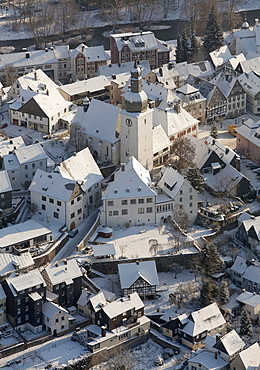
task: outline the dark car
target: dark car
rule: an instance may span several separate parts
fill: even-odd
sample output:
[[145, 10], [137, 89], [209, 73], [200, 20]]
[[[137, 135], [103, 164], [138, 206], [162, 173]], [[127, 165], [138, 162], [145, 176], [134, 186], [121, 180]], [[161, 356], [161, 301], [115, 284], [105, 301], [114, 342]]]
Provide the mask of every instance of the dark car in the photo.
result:
[[74, 228], [76, 229], [74, 229], [70, 231], [69, 230], [68, 236], [71, 238], [76, 237], [74, 236], [78, 233], [78, 229]]
[[0, 125], [0, 129], [6, 128], [8, 125], [9, 124], [5, 123]]

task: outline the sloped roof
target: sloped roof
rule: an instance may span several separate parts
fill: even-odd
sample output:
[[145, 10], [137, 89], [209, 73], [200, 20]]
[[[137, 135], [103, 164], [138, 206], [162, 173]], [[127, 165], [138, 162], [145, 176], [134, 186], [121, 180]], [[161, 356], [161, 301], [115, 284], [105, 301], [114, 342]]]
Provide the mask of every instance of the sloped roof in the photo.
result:
[[114, 38], [117, 45], [118, 50], [120, 51], [123, 47], [124, 45], [128, 45], [129, 48], [133, 51], [151, 50], [155, 49], [154, 50], [158, 48], [157, 41], [154, 35], [150, 30], [146, 32], [131, 33], [113, 34], [112, 33], [111, 38]]
[[12, 188], [10, 180], [8, 174], [6, 170], [2, 170], [1, 172], [0, 170], [0, 193], [9, 192], [7, 191], [12, 191]]
[[93, 254], [95, 258], [110, 255], [116, 255], [116, 253], [115, 248], [113, 243], [109, 243], [109, 244], [92, 245]]
[[27, 145], [29, 146], [23, 146], [15, 150], [15, 154], [17, 158], [19, 163], [22, 164], [28, 163], [32, 161], [35, 161], [47, 159], [48, 157], [40, 143], [36, 143], [38, 144]]
[[183, 85], [183, 86], [179, 88], [178, 87], [176, 91], [184, 94], [185, 95], [196, 93], [198, 92], [198, 89], [187, 83], [188, 84]]
[[52, 285], [54, 285], [68, 281], [69, 282], [70, 282], [74, 279], [82, 276], [82, 273], [75, 259], [71, 259], [66, 261], [47, 266], [44, 271], [47, 274]]
[[18, 295], [16, 293], [26, 289], [34, 287], [38, 285], [43, 284], [43, 286], [47, 286], [41, 274], [38, 269], [35, 269], [19, 275], [10, 275], [6, 280], [8, 284], [14, 295]]
[[32, 257], [29, 251], [27, 251], [20, 254], [21, 255], [17, 255], [10, 253], [1, 253], [0, 264], [0, 276], [11, 273], [17, 269], [17, 267], [20, 269], [28, 268], [34, 266], [34, 262]]
[[[159, 188], [163, 190], [163, 192], [167, 194], [171, 199], [174, 199], [179, 192], [185, 181], [187, 181], [179, 172], [171, 167], [165, 167], [163, 175], [158, 183]], [[166, 183], [170, 188], [169, 188], [164, 184]]]
[[234, 329], [219, 339], [215, 345], [213, 347], [225, 353], [230, 356], [231, 356], [245, 347], [245, 343], [240, 337]]
[[67, 202], [71, 199], [77, 182], [70, 179], [64, 178], [59, 174], [57, 173], [48, 173], [39, 169], [37, 169], [36, 173], [33, 179], [29, 188], [29, 191], [45, 195]]
[[248, 73], [246, 72], [240, 75], [238, 78], [239, 81], [247, 93], [254, 95], [258, 94], [260, 91], [260, 77], [257, 75], [252, 71], [251, 71]]
[[154, 261], [144, 261], [136, 263], [126, 263], [118, 265], [118, 269], [121, 287], [122, 289], [126, 289], [131, 287], [136, 281], [140, 277], [146, 281], [150, 285], [157, 285], [159, 284], [156, 266]]
[[230, 75], [226, 75], [226, 73], [224, 72], [220, 72], [215, 78], [210, 81], [215, 84], [216, 84], [225, 96], [227, 98], [228, 98], [237, 80], [237, 77]]
[[215, 68], [219, 67], [233, 57], [229, 50], [226, 44], [218, 49], [213, 51], [210, 53], [209, 54], [213, 63]]
[[94, 311], [96, 312], [102, 307], [107, 304], [107, 302], [106, 300], [103, 292], [100, 292], [96, 294], [91, 296], [89, 300], [92, 306]]
[[79, 107], [74, 117], [72, 124], [81, 127], [87, 135], [112, 143], [116, 143], [119, 139], [116, 132], [118, 119], [119, 119], [119, 108], [111, 104], [106, 103], [96, 99], [92, 99], [86, 112], [85, 113], [83, 107]]
[[236, 272], [240, 274], [243, 274], [245, 271], [247, 267], [246, 260], [243, 258], [239, 256], [237, 256], [233, 265], [232, 264], [231, 270]]
[[22, 146], [25, 146], [22, 136], [18, 136], [11, 139], [1, 141], [0, 144], [0, 153], [1, 157], [3, 157], [8, 154], [16, 148], [17, 149]]
[[244, 60], [246, 61], [241, 61], [240, 64], [242, 71], [245, 72], [250, 73], [248, 72], [254, 71], [260, 73], [260, 56], [258, 56], [258, 57], [250, 59]]
[[91, 294], [85, 287], [82, 291], [80, 296], [77, 302], [77, 305], [84, 306], [86, 306], [89, 301], [89, 299], [92, 294]]
[[[112, 76], [112, 75], [127, 74], [130, 76], [130, 72], [133, 68], [135, 62], [133, 61], [131, 62], [120, 63], [116, 64], [102, 65], [98, 67], [99, 75], [102, 75], [108, 77], [108, 78]], [[148, 60], [141, 60], [143, 61], [138, 61], [138, 67], [140, 68], [141, 72], [141, 76], [144, 77], [150, 70], [150, 65]]]
[[246, 279], [252, 282], [254, 282], [258, 284], [260, 284], [260, 266], [252, 265], [251, 265], [247, 267], [243, 275], [243, 279]]
[[51, 319], [59, 312], [61, 313], [68, 314], [68, 311], [62, 307], [57, 304], [52, 302], [47, 302], [47, 301], [43, 304], [42, 309], [42, 314], [48, 318]]
[[209, 370], [223, 370], [229, 364], [220, 357], [216, 358], [215, 359], [215, 354], [211, 352], [204, 351], [193, 357], [189, 357], [191, 358], [187, 361], [190, 363], [196, 363], [203, 368]]
[[110, 303], [107, 303], [102, 309], [108, 316], [110, 318], [116, 317], [121, 314], [125, 312], [134, 308], [136, 310], [144, 307], [144, 305], [142, 301], [136, 292], [134, 292], [127, 297], [121, 298], [117, 300]]
[[62, 85], [62, 86], [58, 88], [71, 96], [79, 94], [89, 93], [93, 93], [104, 89], [108, 87], [110, 87], [110, 82], [108, 78], [104, 76], [98, 76], [96, 77], [91, 78], [84, 80], [77, 81], [75, 82], [70, 84]]
[[156, 195], [155, 191], [151, 189], [152, 182], [148, 171], [133, 157], [131, 157], [125, 167], [125, 171], [118, 171], [118, 175], [116, 176], [114, 181], [109, 183], [104, 193], [102, 198], [103, 200], [110, 199], [130, 198], [137, 197], [152, 197]]
[[170, 146], [171, 144], [171, 142], [163, 129], [161, 125], [159, 125], [153, 127], [153, 154], [154, 154]]
[[[54, 64], [58, 62], [57, 58], [54, 51], [49, 49], [47, 52], [44, 50], [34, 50], [26, 52], [19, 52], [7, 54], [1, 54], [0, 59], [0, 68], [2, 69], [7, 65], [11, 65], [16, 68], [21, 67], [30, 67], [39, 65]], [[29, 58], [26, 58], [26, 55], [29, 55]]]
[[255, 123], [252, 119], [248, 119], [243, 125], [237, 128], [237, 134], [241, 135], [242, 136], [255, 145], [259, 147], [260, 147], [260, 138], [259, 140], [260, 134], [260, 121], [259, 121]]
[[99, 183], [103, 178], [99, 168], [90, 152], [88, 147], [87, 147], [59, 164], [55, 169], [53, 173], [54, 174], [58, 173], [62, 176], [63, 180], [68, 179], [75, 181], [81, 184], [81, 188], [85, 191], [95, 184]]
[[85, 55], [86, 61], [87, 62], [103, 61], [108, 59], [103, 45], [95, 46], [88, 47], [88, 46], [82, 43], [81, 44], [77, 46], [77, 48], [71, 50], [71, 56], [73, 59], [77, 57], [80, 53]]
[[238, 355], [243, 365], [244, 365], [244, 369], [249, 370], [255, 369], [259, 370], [260, 368], [260, 348], [258, 343], [256, 341], [255, 343], [246, 349], [240, 352]]
[[236, 69], [239, 63], [246, 60], [246, 59], [243, 53], [241, 53], [239, 54], [234, 56], [228, 61], [234, 70]]
[[255, 293], [244, 291], [246, 292], [241, 293], [236, 299], [237, 301], [248, 305], [252, 307], [255, 307], [260, 304], [260, 295]]
[[46, 90], [52, 87], [57, 88], [58, 86], [48, 77], [46, 73], [44, 73], [41, 69], [37, 69], [18, 78], [18, 82], [20, 83], [22, 89], [27, 89], [31, 90], [35, 92], [46, 92]]

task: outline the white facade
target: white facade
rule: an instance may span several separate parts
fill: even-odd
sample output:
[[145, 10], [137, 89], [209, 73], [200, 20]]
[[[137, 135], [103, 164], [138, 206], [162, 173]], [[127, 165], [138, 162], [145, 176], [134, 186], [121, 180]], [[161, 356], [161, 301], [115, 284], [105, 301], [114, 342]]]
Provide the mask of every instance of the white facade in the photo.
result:
[[58, 305], [52, 302], [45, 302], [43, 305], [42, 309], [43, 327], [47, 332], [49, 332], [53, 335], [55, 335], [63, 332], [69, 329], [70, 325], [69, 324], [69, 313], [65, 309]]

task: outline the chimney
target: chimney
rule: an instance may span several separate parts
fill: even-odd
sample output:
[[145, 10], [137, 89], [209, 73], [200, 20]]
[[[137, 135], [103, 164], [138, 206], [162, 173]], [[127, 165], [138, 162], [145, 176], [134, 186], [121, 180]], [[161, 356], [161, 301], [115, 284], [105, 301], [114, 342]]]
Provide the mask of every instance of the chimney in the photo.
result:
[[163, 75], [163, 71], [161, 67], [159, 69], [159, 73], [162, 78]]
[[139, 265], [139, 261], [136, 261], [136, 265]]
[[106, 327], [105, 326], [101, 326], [101, 333], [102, 337], [105, 337], [106, 335]]
[[67, 260], [65, 258], [64, 263], [64, 265], [67, 265]]
[[45, 51], [46, 52], [48, 52], [48, 48], [46, 46]]
[[49, 90], [46, 90], [46, 93], [48, 97], [49, 95]]
[[10, 144], [13, 144], [13, 142], [14, 141], [10, 140]]
[[86, 112], [88, 111], [89, 106], [90, 102], [88, 98], [86, 97], [83, 101], [82, 105], [83, 103], [83, 111]]
[[34, 72], [34, 80], [37, 81], [37, 73], [35, 69]]
[[242, 125], [246, 124], [245, 123], [245, 119], [243, 117], [242, 119]]
[[57, 264], [56, 262], [55, 267], [58, 267], [58, 263]]
[[82, 45], [82, 52], [84, 52], [84, 45]]
[[30, 58], [30, 53], [28, 52], [26, 52], [26, 56], [25, 54], [26, 58]]
[[213, 354], [216, 356], [214, 356], [216, 360], [218, 357], [218, 353], [216, 352]]
[[218, 333], [216, 333], [216, 344], [218, 341], [221, 337], [222, 336]]
[[121, 172], [125, 172], [125, 163], [121, 163]]
[[169, 321], [173, 320], [172, 319], [171, 315], [170, 317], [169, 315]]
[[73, 152], [73, 156], [76, 156], [78, 154], [75, 152]]
[[180, 101], [176, 101], [175, 105], [174, 106], [175, 111], [179, 114], [181, 110], [180, 107]]
[[256, 17], [255, 22], [255, 27], [259, 26], [259, 21]]

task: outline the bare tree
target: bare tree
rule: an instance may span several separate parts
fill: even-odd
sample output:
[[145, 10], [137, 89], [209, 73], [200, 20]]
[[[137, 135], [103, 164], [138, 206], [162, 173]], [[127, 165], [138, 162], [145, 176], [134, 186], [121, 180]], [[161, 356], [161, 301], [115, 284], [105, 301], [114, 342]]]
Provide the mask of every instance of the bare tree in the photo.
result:
[[236, 25], [241, 24], [242, 19], [241, 14], [236, 11], [238, 5], [243, 1], [239, 0], [227, 0], [226, 2], [225, 0], [224, 18], [226, 18], [228, 22], [230, 31], [233, 32], [234, 29]]
[[72, 0], [59, 0], [59, 6], [58, 11], [56, 15], [56, 21], [55, 23], [56, 29], [62, 37], [62, 41], [64, 42], [66, 38], [66, 33], [71, 30], [71, 28], [75, 23], [77, 19], [77, 10], [75, 2]]
[[132, 3], [132, 21], [137, 21], [141, 29], [146, 25], [148, 28], [151, 24], [153, 15], [155, 10], [156, 10], [157, 0], [139, 0]]
[[11, 64], [6, 64], [8, 65], [5, 65], [2, 77], [2, 81], [5, 86], [12, 86], [15, 81], [17, 77], [16, 72], [14, 68]]
[[107, 0], [103, 2], [101, 2], [101, 6], [103, 13], [103, 15], [112, 23], [112, 27], [113, 34], [117, 28], [118, 22], [120, 19], [120, 14], [124, 5], [125, 5], [125, 1], [123, 0]]
[[195, 147], [192, 143], [190, 139], [186, 137], [182, 137], [175, 139], [172, 144], [171, 151], [172, 156], [170, 158], [167, 162], [167, 163], [172, 165], [177, 171], [181, 173], [186, 172], [187, 169], [193, 165], [193, 161], [195, 156]]
[[171, 264], [169, 270], [174, 273], [174, 278], [176, 279], [179, 272], [181, 272], [183, 270], [183, 266], [179, 264], [174, 262], [175, 263]]
[[127, 245], [120, 245], [119, 248], [121, 252], [121, 257], [124, 257], [124, 253], [127, 247]]
[[155, 257], [157, 253], [157, 252], [162, 249], [162, 245], [157, 242], [159, 241], [155, 239], [150, 239], [148, 242], [149, 246], [150, 246], [149, 251], [152, 255], [153, 253]]
[[[182, 230], [186, 230], [188, 228], [189, 222], [187, 213], [184, 211], [183, 206], [182, 204], [175, 204], [174, 206], [173, 215], [173, 219]], [[180, 238], [181, 234], [179, 231], [178, 237]], [[178, 230], [175, 232], [178, 233]]]
[[233, 197], [236, 196], [236, 186], [237, 186], [236, 182], [237, 178], [233, 178], [233, 177], [228, 175], [224, 177], [223, 177], [216, 182], [216, 180], [215, 180], [213, 189], [217, 196], [221, 197], [225, 197], [225, 196], [229, 197]]

